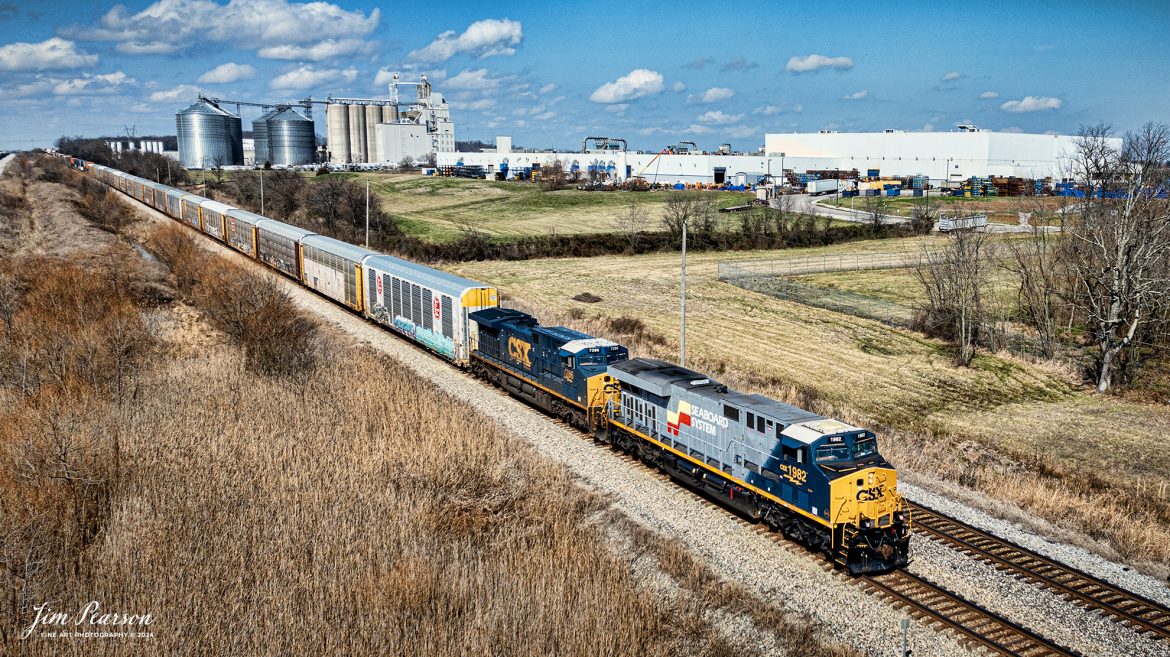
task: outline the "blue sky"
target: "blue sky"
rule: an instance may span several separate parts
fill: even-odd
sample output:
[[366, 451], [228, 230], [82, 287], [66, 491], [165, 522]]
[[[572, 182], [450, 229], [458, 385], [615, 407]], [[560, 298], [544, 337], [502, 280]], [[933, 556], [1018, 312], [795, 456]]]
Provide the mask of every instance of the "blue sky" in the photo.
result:
[[[459, 140], [511, 134], [518, 146], [575, 148], [586, 135], [625, 137], [634, 148], [654, 149], [685, 139], [710, 149], [725, 141], [744, 151], [759, 147], [766, 131], [951, 130], [956, 123], [974, 123], [992, 130], [1073, 133], [1082, 125], [1105, 120], [1121, 132], [1151, 120], [1170, 121], [1170, 8], [1161, 2], [1110, 4], [1072, 2], [955, 3], [909, 12], [907, 2], [833, 6], [815, 3], [673, 3], [657, 5], [619, 2], [559, 3], [382, 3], [365, 0], [173, 0], [113, 2], [0, 0], [0, 150], [47, 145], [63, 134], [119, 134], [130, 124], [141, 134], [174, 134], [174, 115], [201, 90], [218, 97], [263, 102], [332, 96], [385, 96], [389, 71], [401, 71], [407, 79], [425, 72], [451, 102]], [[244, 108], [245, 126], [259, 112]], [[317, 111], [318, 132], [323, 132], [323, 111]]]

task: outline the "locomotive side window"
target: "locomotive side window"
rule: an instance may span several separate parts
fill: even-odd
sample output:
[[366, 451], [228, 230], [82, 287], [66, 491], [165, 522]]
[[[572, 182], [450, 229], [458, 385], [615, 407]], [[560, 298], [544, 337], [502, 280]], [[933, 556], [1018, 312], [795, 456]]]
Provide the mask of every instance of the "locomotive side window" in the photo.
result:
[[756, 416], [756, 430], [761, 433], [764, 433], [765, 429], [765, 419], [761, 416]]
[[733, 421], [738, 422], [740, 417], [739, 413], [739, 409], [726, 405], [724, 405], [723, 413], [725, 417]]

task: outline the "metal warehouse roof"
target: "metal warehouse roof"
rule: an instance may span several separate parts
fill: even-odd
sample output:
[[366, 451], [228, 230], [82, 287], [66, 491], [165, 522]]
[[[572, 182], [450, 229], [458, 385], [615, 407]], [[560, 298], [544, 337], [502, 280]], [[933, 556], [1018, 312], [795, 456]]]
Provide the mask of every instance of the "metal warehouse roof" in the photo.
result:
[[321, 235], [313, 235], [302, 238], [301, 242], [304, 247], [313, 247], [344, 258], [356, 263], [361, 263], [364, 258], [375, 255], [379, 255], [377, 252]]
[[414, 282], [424, 284], [433, 289], [455, 296], [461, 296], [463, 292], [471, 288], [493, 287], [492, 286], [468, 279], [433, 268], [389, 255], [378, 254], [369, 257], [363, 264], [389, 273], [398, 273], [399, 278], [408, 278]]
[[272, 219], [265, 218], [256, 225], [260, 229], [288, 239], [299, 241], [308, 236], [316, 234], [311, 231], [292, 225], [277, 221]]

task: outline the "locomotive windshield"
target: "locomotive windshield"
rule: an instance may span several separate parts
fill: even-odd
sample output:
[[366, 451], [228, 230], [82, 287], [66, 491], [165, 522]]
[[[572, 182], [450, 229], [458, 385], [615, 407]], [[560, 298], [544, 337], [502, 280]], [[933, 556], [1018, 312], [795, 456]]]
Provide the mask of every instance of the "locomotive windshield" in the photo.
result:
[[596, 366], [605, 364], [605, 358], [603, 354], [580, 354], [578, 357], [578, 365], [582, 367], [592, 366]]
[[825, 445], [816, 449], [816, 462], [820, 462], [841, 460], [849, 458], [850, 450], [848, 445], [842, 444], [837, 444], [833, 445]]
[[877, 452], [877, 446], [876, 441], [873, 437], [859, 439], [855, 442], [853, 448], [853, 458], [858, 459], [873, 454]]

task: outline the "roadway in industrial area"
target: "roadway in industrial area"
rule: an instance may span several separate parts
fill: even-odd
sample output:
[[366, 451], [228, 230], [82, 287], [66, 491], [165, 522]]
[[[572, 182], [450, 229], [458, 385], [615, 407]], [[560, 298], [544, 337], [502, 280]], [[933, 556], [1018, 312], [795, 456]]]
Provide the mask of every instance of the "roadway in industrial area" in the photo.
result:
[[[872, 217], [870, 213], [860, 209], [842, 208], [826, 205], [822, 202], [838, 197], [834, 195], [819, 195], [799, 194], [786, 197], [793, 200], [794, 204], [793, 209], [798, 212], [817, 215], [855, 223], [872, 223]], [[1036, 227], [994, 223], [990, 223], [987, 228], [987, 232], [996, 233], [1030, 233]], [[905, 224], [909, 222], [909, 218], [884, 213], [881, 217], [881, 224]], [[1058, 226], [1040, 226], [1040, 230], [1051, 233], [1061, 231]], [[778, 199], [774, 199], [770, 202], [773, 207], [778, 207]]]

